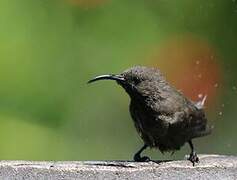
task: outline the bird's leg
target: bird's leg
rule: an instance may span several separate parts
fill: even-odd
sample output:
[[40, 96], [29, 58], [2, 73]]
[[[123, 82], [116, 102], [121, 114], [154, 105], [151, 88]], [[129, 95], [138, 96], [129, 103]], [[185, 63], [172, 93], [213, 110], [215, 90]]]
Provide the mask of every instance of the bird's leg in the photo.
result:
[[148, 147], [145, 143], [144, 146], [135, 154], [133, 158], [135, 160], [133, 161], [140, 162], [146, 162], [150, 161], [150, 158], [146, 156], [143, 156], [141, 157], [142, 150], [143, 151]]
[[196, 165], [194, 164], [199, 162], [199, 159], [194, 149], [194, 148], [193, 144], [191, 140], [188, 141], [188, 142], [191, 149], [191, 151], [190, 155], [188, 159], [190, 161], [193, 163], [193, 166]]

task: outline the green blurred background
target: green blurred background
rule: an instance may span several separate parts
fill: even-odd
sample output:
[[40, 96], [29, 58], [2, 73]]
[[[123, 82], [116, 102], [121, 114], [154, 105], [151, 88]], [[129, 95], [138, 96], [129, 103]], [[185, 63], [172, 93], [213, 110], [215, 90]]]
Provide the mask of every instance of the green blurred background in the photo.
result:
[[[91, 85], [86, 84], [87, 80], [97, 75], [108, 73], [118, 73], [134, 65], [142, 65], [158, 67], [176, 87], [180, 89], [191, 99], [197, 100], [207, 93], [208, 99], [206, 107], [209, 123], [214, 125], [215, 129], [212, 135], [194, 140], [198, 153], [237, 154], [237, 119], [237, 73], [236, 69], [237, 61], [237, 2], [233, 0], [213, 0], [199, 1], [181, 0], [177, 1], [155, 0], [44, 0], [38, 1], [28, 0], [0, 0], [0, 159], [53, 160], [108, 160], [112, 159], [131, 160], [134, 152], [143, 144], [135, 130], [128, 111], [129, 99], [126, 93], [113, 82], [102, 82]], [[151, 155], [153, 159], [178, 159], [189, 153], [188, 145], [171, 157], [168, 153], [164, 157], [158, 150], [145, 150], [146, 154]]]

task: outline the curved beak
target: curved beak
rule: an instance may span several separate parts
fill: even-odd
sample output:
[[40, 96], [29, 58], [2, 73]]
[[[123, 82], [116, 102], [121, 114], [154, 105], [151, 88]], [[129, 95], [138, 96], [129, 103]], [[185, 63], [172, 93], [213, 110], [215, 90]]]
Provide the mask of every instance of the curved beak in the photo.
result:
[[100, 80], [114, 80], [118, 82], [120, 82], [120, 83], [125, 81], [124, 77], [120, 75], [101, 75], [99, 76], [98, 76], [88, 81], [88, 83], [90, 83]]

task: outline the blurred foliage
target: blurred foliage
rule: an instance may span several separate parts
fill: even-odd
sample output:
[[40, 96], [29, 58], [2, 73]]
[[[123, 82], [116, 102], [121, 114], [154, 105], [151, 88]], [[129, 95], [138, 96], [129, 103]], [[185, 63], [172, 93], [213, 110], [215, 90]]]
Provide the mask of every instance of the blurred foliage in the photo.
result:
[[[211, 136], [195, 140], [197, 151], [203, 153], [237, 154], [236, 130], [237, 80], [236, 62], [237, 54], [236, 44], [237, 34], [237, 2], [233, 0], [224, 1], [220, 0], [194, 1], [182, 0], [178, 1], [156, 0], [119, 1], [113, 0], [43, 0], [39, 1], [23, 0], [0, 0], [0, 7], [0, 140], [1, 144], [0, 159], [64, 160], [131, 159], [134, 152], [140, 147], [142, 143], [135, 131], [128, 110], [129, 99], [125, 92], [113, 82], [103, 82], [90, 86], [86, 85], [87, 80], [96, 75], [107, 73], [117, 73], [134, 65], [151, 65], [160, 67], [172, 82], [187, 82], [190, 91], [198, 86], [192, 80], [184, 81], [181, 77], [192, 76], [194, 66], [189, 62], [209, 61], [210, 58], [201, 58], [211, 52], [215, 54], [214, 64], [205, 64], [205, 73], [202, 81], [217, 89], [217, 93], [213, 94], [214, 101], [209, 103], [206, 110], [211, 123], [215, 125], [215, 130]], [[168, 153], [165, 157], [155, 150], [145, 151], [155, 159], [164, 158], [182, 158], [185, 153], [189, 153], [189, 149], [185, 146], [182, 150], [171, 157]], [[192, 54], [197, 47], [196, 43], [205, 45], [206, 49], [197, 51], [198, 60], [188, 54]], [[188, 38], [194, 39], [191, 44], [179, 44]], [[218, 73], [213, 80], [209, 82], [208, 77], [214, 73]], [[183, 67], [188, 67], [190, 71], [179, 71]], [[172, 48], [166, 49], [168, 42], [172, 43]]]

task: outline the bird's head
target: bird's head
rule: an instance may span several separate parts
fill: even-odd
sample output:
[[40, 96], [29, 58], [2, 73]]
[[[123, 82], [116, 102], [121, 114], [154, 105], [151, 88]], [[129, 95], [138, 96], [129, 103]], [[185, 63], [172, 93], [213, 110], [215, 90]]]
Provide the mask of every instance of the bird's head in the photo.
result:
[[120, 85], [131, 95], [131, 93], [134, 93], [141, 83], [145, 81], [148, 82], [158, 82], [164, 79], [163, 78], [163, 77], [158, 69], [141, 66], [137, 66], [130, 68], [119, 74], [113, 74], [101, 75], [94, 78], [87, 82], [90, 83], [100, 80], [114, 80]]

